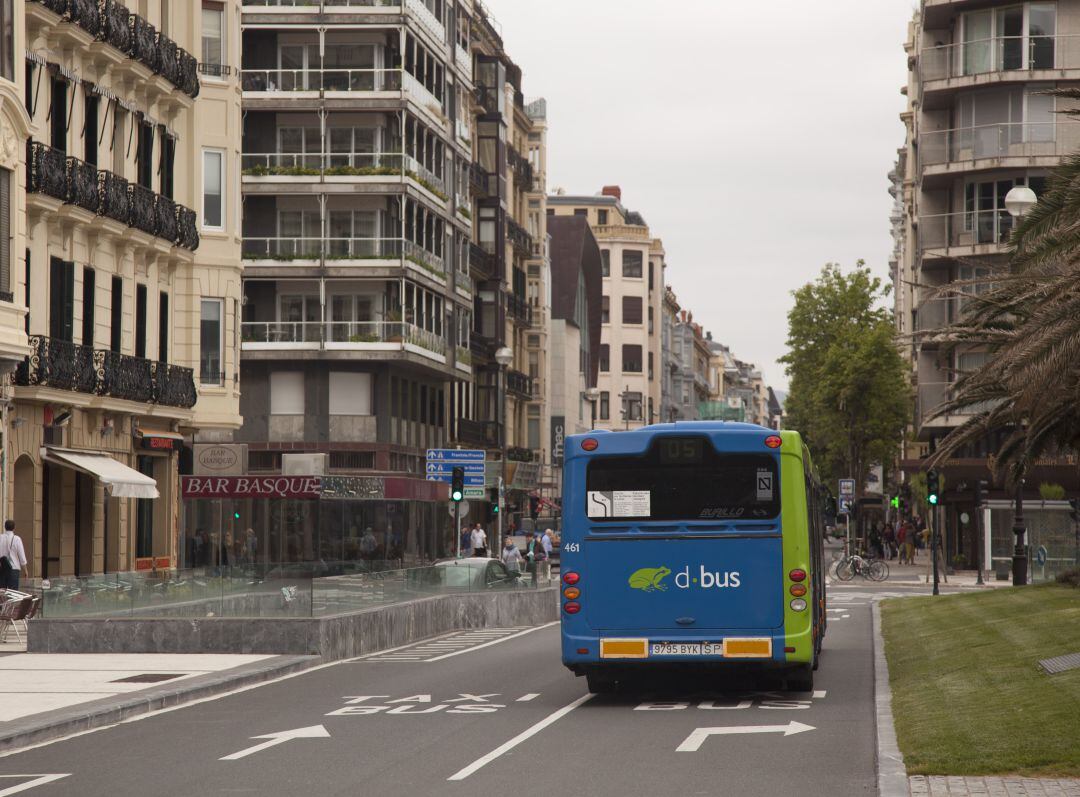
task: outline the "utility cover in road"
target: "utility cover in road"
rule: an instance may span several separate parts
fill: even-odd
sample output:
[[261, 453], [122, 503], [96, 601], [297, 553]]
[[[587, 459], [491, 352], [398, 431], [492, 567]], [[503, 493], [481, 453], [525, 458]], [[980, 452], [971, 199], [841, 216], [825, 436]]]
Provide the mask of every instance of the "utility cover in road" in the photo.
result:
[[266, 739], [267, 741], [218, 759], [224, 761], [238, 760], [288, 741], [296, 739], [330, 738], [329, 732], [321, 725], [250, 737], [254, 739]]
[[772, 733], [780, 733], [787, 736], [817, 729], [815, 727], [792, 721], [786, 725], [758, 726], [710, 727], [695, 729], [677, 748], [677, 752], [697, 752], [708, 737], [715, 735], [734, 735]]

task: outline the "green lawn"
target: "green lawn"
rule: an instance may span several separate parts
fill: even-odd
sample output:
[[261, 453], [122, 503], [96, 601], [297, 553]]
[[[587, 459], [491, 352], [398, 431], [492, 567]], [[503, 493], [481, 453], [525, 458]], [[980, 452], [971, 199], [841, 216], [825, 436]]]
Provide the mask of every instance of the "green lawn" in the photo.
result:
[[882, 625], [893, 693], [893, 709], [899, 743], [909, 774], [968, 775], [1010, 774], [1080, 777], [1080, 670], [1048, 677], [1038, 665], [1037, 660], [1080, 651], [1080, 589], [1053, 585], [1015, 589], [1009, 588], [969, 594], [889, 600], [882, 604]]

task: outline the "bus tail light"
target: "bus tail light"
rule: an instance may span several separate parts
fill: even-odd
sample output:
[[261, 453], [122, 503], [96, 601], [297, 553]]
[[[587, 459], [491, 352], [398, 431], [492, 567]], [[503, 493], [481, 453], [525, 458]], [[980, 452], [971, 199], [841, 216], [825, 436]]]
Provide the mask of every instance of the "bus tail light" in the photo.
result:
[[796, 598], [790, 602], [790, 607], [793, 611], [800, 612], [805, 611], [807, 607], [807, 604], [805, 600]]
[[575, 600], [579, 598], [581, 593], [580, 589], [576, 587], [567, 587], [563, 592], [564, 597], [570, 600]]
[[805, 571], [801, 569], [793, 569], [789, 574], [789, 579], [795, 582], [801, 582], [805, 580], [807, 575]]
[[574, 615], [580, 612], [581, 608], [580, 604], [575, 602], [569, 602], [564, 605], [564, 610], [567, 614]]
[[594, 438], [587, 438], [582, 441], [581, 445], [582, 449], [588, 452], [595, 451], [598, 447], [598, 441]]
[[765, 444], [767, 448], [774, 449], [779, 449], [782, 445], [782, 437], [775, 435], [771, 435], [765, 439]]
[[578, 584], [580, 580], [580, 576], [577, 572], [570, 571], [563, 574], [562, 579], [567, 585], [574, 585]]
[[800, 598], [806, 595], [807, 589], [805, 585], [799, 584], [795, 584], [790, 587], [790, 594], [795, 597], [799, 597]]

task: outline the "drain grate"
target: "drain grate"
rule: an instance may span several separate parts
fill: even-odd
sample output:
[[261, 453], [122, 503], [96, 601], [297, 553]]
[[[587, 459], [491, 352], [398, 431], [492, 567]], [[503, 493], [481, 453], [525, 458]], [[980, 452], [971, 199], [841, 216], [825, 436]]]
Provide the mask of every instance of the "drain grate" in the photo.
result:
[[1040, 666], [1045, 670], [1047, 674], [1057, 674], [1075, 669], [1080, 669], [1080, 653], [1074, 653], [1039, 661]]
[[143, 673], [111, 681], [111, 683], [145, 683], [147, 684], [158, 683], [182, 677], [186, 674], [160, 673]]

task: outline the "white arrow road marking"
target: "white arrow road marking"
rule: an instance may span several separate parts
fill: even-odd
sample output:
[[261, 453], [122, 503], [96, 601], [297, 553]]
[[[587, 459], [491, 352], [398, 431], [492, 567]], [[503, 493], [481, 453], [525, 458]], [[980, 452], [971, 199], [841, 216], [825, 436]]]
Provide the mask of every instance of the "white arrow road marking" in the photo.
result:
[[11, 787], [0, 790], [0, 797], [5, 797], [19, 793], [33, 788], [51, 783], [70, 776], [70, 772], [65, 774], [17, 775], [0, 775], [0, 778], [14, 779], [15, 778], [32, 778], [34, 779]]
[[516, 702], [528, 702], [540, 696], [539, 693], [528, 693], [519, 698], [518, 698]]
[[448, 781], [462, 781], [483, 767], [537, 734], [592, 698], [593, 693], [588, 693], [553, 713], [466, 767], [449, 777]]
[[788, 736], [817, 729], [815, 727], [792, 721], [786, 725], [760, 726], [741, 726], [696, 728], [677, 748], [678, 752], [697, 752], [707, 738], [714, 735], [724, 735], [774, 733], [781, 733], [785, 736]]
[[309, 727], [251, 737], [255, 739], [266, 739], [267, 741], [218, 759], [224, 761], [238, 760], [258, 752], [294, 739], [309, 738], [331, 738], [329, 733], [322, 724]]

